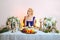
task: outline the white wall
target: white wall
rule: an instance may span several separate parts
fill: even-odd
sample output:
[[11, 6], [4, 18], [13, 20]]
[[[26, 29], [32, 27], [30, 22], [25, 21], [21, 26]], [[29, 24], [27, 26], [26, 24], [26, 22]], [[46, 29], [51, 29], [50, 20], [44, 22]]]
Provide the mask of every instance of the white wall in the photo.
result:
[[0, 0], [0, 26], [3, 25], [5, 25], [5, 23], [8, 17], [11, 16], [18, 16], [20, 19], [21, 21], [26, 14], [26, 12], [29, 7], [33, 8], [34, 12], [34, 14], [35, 16], [41, 18], [39, 17], [51, 16], [55, 17], [57, 21], [57, 26], [59, 30], [60, 28], [60, 0]]

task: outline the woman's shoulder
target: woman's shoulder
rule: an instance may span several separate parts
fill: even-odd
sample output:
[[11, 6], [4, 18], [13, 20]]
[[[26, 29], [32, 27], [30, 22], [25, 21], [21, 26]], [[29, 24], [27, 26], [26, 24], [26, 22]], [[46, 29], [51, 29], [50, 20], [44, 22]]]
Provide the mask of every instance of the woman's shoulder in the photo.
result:
[[26, 17], [28, 16], [24, 16], [24, 19], [28, 18]]
[[32, 17], [35, 18], [35, 16]]
[[26, 16], [23, 17], [26, 18]]
[[35, 18], [35, 16], [33, 16], [33, 21]]

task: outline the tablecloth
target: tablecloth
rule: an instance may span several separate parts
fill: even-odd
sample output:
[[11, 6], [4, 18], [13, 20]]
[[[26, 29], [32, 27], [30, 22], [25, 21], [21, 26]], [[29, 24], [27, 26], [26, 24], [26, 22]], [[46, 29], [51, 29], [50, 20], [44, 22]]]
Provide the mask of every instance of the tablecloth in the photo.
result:
[[60, 33], [45, 33], [41, 31], [39, 31], [35, 34], [28, 34], [22, 33], [19, 31], [18, 31], [14, 33], [12, 33], [9, 31], [10, 32], [1, 33], [0, 36], [0, 40], [60, 40]]

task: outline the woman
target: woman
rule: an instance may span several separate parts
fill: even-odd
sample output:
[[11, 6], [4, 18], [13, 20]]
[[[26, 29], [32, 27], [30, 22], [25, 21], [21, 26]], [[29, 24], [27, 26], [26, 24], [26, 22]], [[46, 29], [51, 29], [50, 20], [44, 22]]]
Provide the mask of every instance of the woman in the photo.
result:
[[27, 11], [27, 16], [25, 16], [23, 22], [24, 22], [24, 26], [32, 27], [33, 25], [35, 28], [36, 19], [35, 21], [35, 16], [33, 16], [33, 12], [32, 8], [29, 8]]

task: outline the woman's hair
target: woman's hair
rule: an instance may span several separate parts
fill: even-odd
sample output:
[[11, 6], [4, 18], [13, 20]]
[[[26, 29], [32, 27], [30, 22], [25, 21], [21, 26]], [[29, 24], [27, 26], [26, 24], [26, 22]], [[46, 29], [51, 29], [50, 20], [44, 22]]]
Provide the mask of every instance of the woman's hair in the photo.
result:
[[34, 9], [30, 8], [27, 10], [27, 15], [28, 13], [28, 12], [32, 12], [31, 15], [33, 15], [33, 10]]

